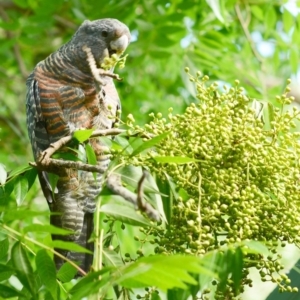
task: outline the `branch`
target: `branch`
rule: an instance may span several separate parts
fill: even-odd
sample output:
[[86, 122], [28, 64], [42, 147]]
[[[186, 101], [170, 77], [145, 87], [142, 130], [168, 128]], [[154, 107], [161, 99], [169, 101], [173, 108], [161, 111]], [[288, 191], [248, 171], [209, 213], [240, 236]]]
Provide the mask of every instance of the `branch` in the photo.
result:
[[[62, 138], [54, 143], [50, 144], [48, 148], [42, 152], [35, 162], [30, 162], [29, 164], [34, 167], [42, 171], [46, 171], [52, 169], [53, 167], [58, 168], [56, 167], [73, 168], [78, 170], [82, 170], [86, 171], [103, 173], [103, 169], [98, 166], [86, 164], [81, 162], [71, 161], [67, 161], [56, 159], [51, 158], [52, 155], [73, 139], [71, 135]], [[104, 136], [117, 135], [125, 132], [125, 130], [113, 128], [114, 129], [99, 130], [95, 130], [92, 134], [90, 138], [96, 138], [94, 137]]]
[[160, 217], [158, 213], [151, 205], [146, 202], [143, 203], [144, 194], [143, 189], [143, 185], [147, 176], [147, 172], [143, 170], [143, 174], [140, 180], [139, 179], [137, 195], [124, 187], [123, 187], [120, 174], [112, 174], [108, 176], [107, 181], [107, 187], [114, 193], [122, 197], [126, 200], [134, 204], [135, 208], [141, 211], [147, 213], [148, 217], [156, 221], [160, 221]]

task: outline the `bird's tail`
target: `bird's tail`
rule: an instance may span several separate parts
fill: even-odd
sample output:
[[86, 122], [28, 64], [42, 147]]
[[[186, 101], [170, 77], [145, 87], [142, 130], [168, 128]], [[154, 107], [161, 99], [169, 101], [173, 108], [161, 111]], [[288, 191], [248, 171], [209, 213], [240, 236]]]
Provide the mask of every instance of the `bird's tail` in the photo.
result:
[[[91, 236], [94, 228], [93, 213], [84, 213], [84, 217], [82, 230], [78, 239], [74, 242], [79, 245], [87, 249], [92, 253], [94, 252], [94, 245], [93, 241], [90, 241]], [[69, 259], [75, 262], [82, 269], [86, 272], [90, 271], [93, 261], [93, 254], [77, 252], [63, 250], [59, 249], [54, 249], [58, 252]], [[65, 260], [55, 254], [54, 259], [57, 270], [62, 266]], [[52, 235], [52, 240], [66, 240], [68, 238], [56, 235]], [[57, 226], [58, 216], [53, 215], [55, 216], [51, 216], [51, 223]]]

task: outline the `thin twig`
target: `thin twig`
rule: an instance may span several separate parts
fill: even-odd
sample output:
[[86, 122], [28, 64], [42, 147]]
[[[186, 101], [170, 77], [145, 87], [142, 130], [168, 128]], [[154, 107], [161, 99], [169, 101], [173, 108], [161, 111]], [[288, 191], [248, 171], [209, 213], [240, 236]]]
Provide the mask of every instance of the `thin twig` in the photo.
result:
[[[34, 167], [38, 168], [40, 170], [46, 171], [54, 167], [56, 168], [59, 167], [71, 168], [81, 170], [92, 172], [97, 172], [102, 173], [104, 172], [103, 168], [95, 165], [91, 165], [80, 162], [72, 161], [68, 161], [56, 159], [52, 159], [51, 156], [56, 152], [63, 147], [72, 140], [73, 137], [71, 135], [62, 138], [59, 140], [53, 143], [45, 150], [41, 153], [36, 162], [30, 162], [29, 164]], [[125, 132], [125, 130], [113, 128], [111, 129], [95, 130], [90, 137], [91, 138], [99, 137], [100, 136], [104, 136], [117, 135]]]
[[235, 10], [238, 18], [243, 30], [246, 37], [248, 41], [252, 51], [254, 55], [260, 64], [264, 63], [263, 62], [263, 59], [256, 49], [255, 44], [248, 29], [249, 21], [249, 19], [245, 21], [243, 18], [240, 8], [238, 4], [235, 5]]
[[114, 193], [122, 197], [126, 200], [134, 204], [135, 208], [141, 211], [147, 213], [148, 217], [156, 221], [160, 221], [160, 217], [157, 211], [149, 204], [147, 202], [143, 203], [141, 197], [143, 197], [143, 184], [147, 176], [143, 174], [139, 182], [139, 187], [138, 196], [134, 193], [123, 187], [120, 174], [117, 174], [113, 173], [115, 174], [110, 174], [107, 178], [107, 187]]

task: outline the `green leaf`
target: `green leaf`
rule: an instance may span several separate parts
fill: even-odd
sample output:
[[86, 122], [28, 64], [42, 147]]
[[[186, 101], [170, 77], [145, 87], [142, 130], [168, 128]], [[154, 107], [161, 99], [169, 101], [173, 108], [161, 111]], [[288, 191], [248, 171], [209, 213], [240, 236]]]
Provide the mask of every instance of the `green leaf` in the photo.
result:
[[221, 9], [220, 2], [219, 0], [206, 0], [206, 1], [211, 8], [218, 20], [223, 23], [225, 22]]
[[[86, 144], [85, 147], [87, 159], [88, 163], [92, 165], [96, 165], [97, 164], [97, 160], [96, 155], [94, 151], [94, 150], [90, 144]], [[97, 173], [95, 172], [93, 172], [93, 176], [96, 181], [97, 178]]]
[[1, 184], [4, 185], [5, 183], [7, 178], [7, 174], [5, 165], [4, 165], [0, 163], [0, 186]]
[[11, 257], [14, 268], [17, 270], [18, 278], [20, 281], [24, 286], [32, 295], [36, 295], [36, 281], [33, 274], [33, 270], [28, 258], [26, 252], [24, 248], [21, 244], [20, 242], [16, 242], [12, 248], [11, 253]]
[[9, 180], [16, 176], [26, 172], [27, 171], [31, 170], [33, 167], [26, 165], [22, 165], [24, 166], [21, 166], [15, 169], [10, 172], [9, 173], [8, 180]]
[[265, 15], [264, 22], [265, 20], [266, 27], [268, 30], [268, 32], [271, 32], [275, 27], [277, 17], [276, 15], [275, 8], [274, 10], [273, 6], [270, 6]]
[[124, 266], [124, 263], [120, 256], [120, 254], [114, 251], [107, 248], [104, 248], [102, 254], [103, 252], [103, 258], [105, 262], [105, 265], [108, 266], [119, 267]]
[[37, 272], [43, 284], [48, 290], [51, 294], [53, 298], [53, 299], [57, 299], [57, 288], [56, 273], [56, 269], [53, 261], [50, 257], [45, 249], [42, 249], [37, 252], [35, 259], [36, 261]]
[[94, 151], [94, 150], [90, 144], [86, 144], [86, 152], [88, 163], [92, 165], [96, 165], [97, 164], [97, 160], [96, 155]]
[[[101, 270], [96, 272], [94, 272], [90, 273], [79, 281], [70, 291], [72, 295], [72, 300], [80, 300], [89, 295], [89, 296], [94, 294], [100, 291], [98, 290], [110, 280], [110, 276], [103, 276], [107, 274], [106, 273], [110, 272], [115, 269], [111, 267], [106, 267]], [[99, 280], [100, 275], [101, 276], [101, 280]]]
[[83, 130], [78, 130], [74, 132], [73, 137], [75, 139], [79, 142], [81, 143], [89, 139], [92, 134], [94, 131], [94, 129], [85, 129]]
[[290, 33], [289, 32], [292, 28], [295, 23], [295, 20], [293, 15], [286, 9], [284, 9], [282, 19], [283, 17], [283, 22], [284, 30], [286, 33]]
[[19, 207], [22, 203], [27, 194], [28, 190], [28, 182], [27, 178], [21, 175], [17, 177], [14, 183], [14, 191], [16, 199], [18, 205]]
[[37, 216], [45, 216], [49, 215], [49, 212], [45, 211], [33, 211], [26, 209], [18, 209], [20, 210], [11, 211], [9, 210], [5, 211], [5, 213], [3, 217], [4, 222], [7, 222], [15, 220], [21, 220], [25, 219], [30, 218], [30, 219]]
[[230, 252], [229, 251], [231, 258], [231, 264], [229, 267], [229, 272], [231, 272], [231, 278], [233, 281], [234, 285], [234, 289], [235, 295], [238, 295], [239, 289], [240, 291], [242, 277], [243, 275], [242, 270], [243, 272], [243, 261], [244, 263], [243, 257], [243, 253], [240, 247], [237, 247], [234, 251], [234, 253]]
[[61, 241], [59, 240], [55, 240], [51, 242], [51, 246], [54, 248], [56, 248], [71, 251], [83, 253], [88, 253], [92, 254], [92, 252], [85, 248], [79, 245], [72, 242]]
[[[48, 179], [52, 190], [53, 196], [54, 194], [54, 192], [56, 188], [58, 180], [59, 180], [59, 176], [57, 174], [49, 173], [48, 174]], [[54, 198], [54, 196], [52, 197]]]
[[136, 226], [151, 226], [151, 223], [145, 218], [141, 215], [136, 212], [134, 208], [123, 205], [112, 203], [108, 203], [101, 206], [101, 212], [113, 217], [117, 220], [118, 220], [124, 223]]
[[30, 189], [34, 183], [37, 176], [37, 172], [38, 173], [36, 168], [32, 168], [31, 170], [26, 171], [24, 175], [26, 178], [28, 182], [28, 192]]
[[163, 140], [164, 139], [169, 135], [169, 132], [165, 132], [145, 142], [140, 146], [139, 146], [132, 152], [131, 156], [133, 156], [145, 150], [153, 147]]
[[293, 47], [293, 48], [290, 49], [290, 66], [292, 67], [292, 71], [296, 74], [298, 70], [299, 64], [299, 52], [298, 54], [299, 50], [298, 49]]
[[154, 49], [150, 49], [149, 54], [152, 57], [156, 59], [164, 59], [169, 58], [171, 53], [170, 52], [170, 51]]
[[0, 260], [6, 257], [8, 253], [9, 247], [9, 242], [7, 238], [6, 238], [0, 241]]
[[0, 297], [4, 298], [5, 299], [9, 298], [18, 297], [22, 296], [22, 293], [15, 289], [11, 287], [7, 286], [3, 284], [0, 284]]
[[243, 251], [246, 253], [259, 254], [266, 256], [270, 255], [269, 254], [269, 251], [267, 247], [261, 242], [255, 241], [242, 241], [241, 245], [247, 246], [245, 250], [243, 247]]
[[189, 286], [186, 284], [196, 285], [197, 281], [189, 273], [201, 273], [206, 271], [200, 264], [200, 259], [193, 256], [171, 255], [173, 256], [154, 255], [156, 256], [150, 256], [139, 259], [134, 263], [124, 268], [119, 279], [117, 279], [117, 283], [127, 288], [139, 288], [151, 286], [155, 286], [165, 291], [169, 289], [177, 287], [178, 288], [186, 289]]
[[260, 6], [254, 5], [252, 5], [251, 8], [251, 10], [253, 14], [258, 20], [263, 21], [264, 19], [264, 13]]
[[67, 262], [65, 263], [64, 263], [57, 273], [57, 278], [64, 283], [66, 282], [70, 282], [73, 279], [77, 272], [77, 269], [68, 262]]
[[156, 156], [152, 158], [159, 163], [168, 163], [183, 164], [192, 163], [198, 161], [198, 160], [192, 158], [186, 157], [174, 156]]
[[33, 272], [32, 266], [31, 265], [28, 259], [26, 252], [24, 248], [20, 242], [16, 242], [13, 246], [11, 252], [11, 256], [12, 262], [15, 268], [20, 271], [26, 274], [32, 274]]
[[58, 235], [67, 235], [72, 233], [73, 232], [62, 228], [59, 228], [55, 226], [46, 224], [47, 225], [39, 224], [33, 224], [25, 227], [24, 228], [24, 233], [31, 232], [45, 232]]

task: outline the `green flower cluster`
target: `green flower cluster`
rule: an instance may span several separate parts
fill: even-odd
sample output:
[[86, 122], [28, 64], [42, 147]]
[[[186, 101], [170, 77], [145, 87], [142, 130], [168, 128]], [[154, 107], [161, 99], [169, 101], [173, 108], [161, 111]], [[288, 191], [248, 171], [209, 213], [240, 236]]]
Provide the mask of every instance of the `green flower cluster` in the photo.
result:
[[[216, 83], [207, 85], [208, 77], [199, 74], [195, 77], [189, 74], [191, 81], [195, 83], [198, 102], [190, 105], [182, 115], [173, 115], [170, 108], [168, 118], [163, 118], [161, 113], [152, 116], [154, 120], [143, 127], [135, 126], [133, 120], [127, 120], [131, 131], [138, 132], [149, 139], [169, 131], [168, 136], [148, 152], [139, 154], [134, 157], [134, 163], [147, 168], [162, 180], [166, 180], [166, 174], [171, 177], [178, 188], [185, 191], [185, 197], [178, 196], [174, 203], [172, 220], [167, 230], [162, 227], [152, 232], [157, 245], [156, 253], [184, 253], [201, 255], [210, 250], [217, 249], [226, 244], [236, 243], [246, 240], [264, 241], [272, 254], [268, 257], [251, 255], [249, 262], [245, 263], [243, 284], [251, 286], [252, 282], [248, 277], [248, 268], [255, 266], [260, 272], [262, 280], [277, 282], [282, 291], [298, 291], [289, 286], [290, 280], [279, 272], [283, 269], [278, 252], [278, 246], [284, 246], [288, 243], [298, 244], [300, 240], [300, 165], [300, 133], [294, 130], [296, 123], [300, 118], [300, 113], [297, 109], [285, 110], [284, 106], [292, 102], [293, 98], [288, 96], [289, 88], [286, 89], [283, 95], [276, 98], [279, 108], [269, 107], [268, 122], [264, 121], [253, 108], [253, 102], [236, 80], [234, 86], [220, 91]], [[169, 163], [161, 163], [161, 157], [183, 157], [191, 159], [186, 163], [179, 163], [171, 159]]]

